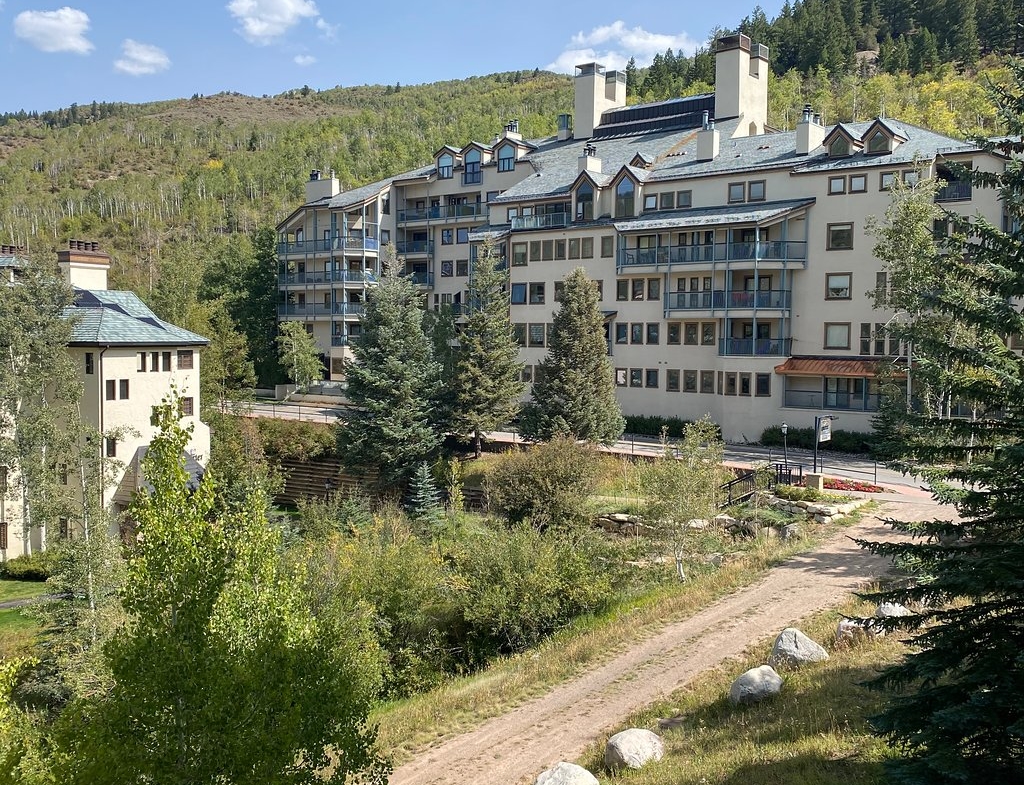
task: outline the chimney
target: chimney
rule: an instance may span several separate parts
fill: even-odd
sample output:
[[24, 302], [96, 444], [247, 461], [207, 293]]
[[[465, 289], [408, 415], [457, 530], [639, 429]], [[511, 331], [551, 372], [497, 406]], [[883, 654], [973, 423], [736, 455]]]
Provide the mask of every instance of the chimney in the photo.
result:
[[579, 172], [589, 172], [593, 174], [600, 174], [602, 170], [602, 164], [601, 159], [597, 157], [597, 150], [594, 145], [588, 143], [584, 147], [582, 152], [578, 159], [578, 168]]
[[574, 139], [588, 139], [593, 136], [595, 128], [600, 124], [602, 114], [608, 110], [625, 107], [626, 103], [626, 78], [624, 72], [612, 71], [606, 73], [603, 65], [594, 62], [577, 65], [574, 86], [575, 97], [574, 106]]
[[819, 114], [812, 114], [811, 104], [806, 104], [803, 110], [801, 119], [796, 128], [796, 151], [798, 155], [807, 155], [821, 145], [825, 137], [825, 130]]
[[716, 54], [715, 98], [715, 117], [720, 120], [736, 118], [743, 118], [733, 136], [740, 137], [764, 134], [767, 120], [768, 48], [762, 45], [752, 47], [749, 36], [741, 34], [721, 38], [717, 41]]
[[522, 141], [523, 138], [519, 130], [519, 122], [516, 118], [508, 122], [504, 127], [502, 135], [502, 138], [506, 138], [515, 141]]
[[57, 252], [58, 268], [73, 287], [90, 290], [107, 290], [107, 275], [111, 260], [110, 256], [101, 250], [97, 242], [75, 240], [68, 241], [68, 248]]
[[703, 112], [703, 127], [697, 134], [697, 161], [709, 161], [714, 160], [718, 156], [720, 148], [720, 133], [715, 127], [715, 121], [709, 118], [708, 110]]
[[558, 141], [565, 141], [573, 137], [571, 115], [567, 114], [559, 114], [557, 120], [557, 128], [558, 126], [557, 137]]
[[305, 185], [306, 203], [311, 203], [327, 198], [331, 198], [341, 193], [340, 184], [333, 169], [329, 170], [329, 176], [325, 178], [320, 170], [313, 169], [310, 173], [309, 181]]

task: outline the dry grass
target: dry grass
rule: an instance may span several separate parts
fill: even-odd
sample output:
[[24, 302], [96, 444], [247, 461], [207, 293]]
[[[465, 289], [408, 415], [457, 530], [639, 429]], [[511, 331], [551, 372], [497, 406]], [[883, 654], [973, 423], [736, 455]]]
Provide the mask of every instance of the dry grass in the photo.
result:
[[[834, 634], [840, 611], [848, 615], [870, 615], [874, 607], [854, 600], [837, 611], [822, 613], [800, 628], [831, 651], [829, 660], [797, 671], [782, 672], [786, 682], [779, 697], [759, 705], [739, 708], [728, 703], [727, 694], [732, 680], [746, 669], [765, 663], [771, 643], [752, 648], [742, 659], [731, 661], [628, 720], [622, 727], [648, 727], [663, 736], [667, 754], [661, 762], [615, 777], [602, 771], [603, 744], [593, 746], [579, 763], [597, 774], [602, 782], [620, 782], [632, 785], [780, 785], [875, 785], [883, 782], [882, 763], [891, 753], [883, 741], [871, 735], [866, 719], [881, 709], [885, 695], [867, 690], [859, 684], [902, 656], [903, 648], [895, 637], [859, 641], [856, 645], [835, 645]], [[658, 718], [674, 718], [678, 725], [665, 731], [660, 728]]]

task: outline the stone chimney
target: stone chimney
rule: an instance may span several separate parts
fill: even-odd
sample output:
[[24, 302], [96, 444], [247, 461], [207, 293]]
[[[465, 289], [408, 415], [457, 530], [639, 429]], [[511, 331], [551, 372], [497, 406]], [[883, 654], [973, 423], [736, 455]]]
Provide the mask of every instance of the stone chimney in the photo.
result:
[[504, 127], [501, 136], [502, 139], [509, 139], [513, 141], [522, 141], [523, 137], [519, 129], [519, 122], [516, 118], [508, 122]]
[[804, 108], [800, 122], [796, 125], [796, 152], [800, 155], [807, 155], [821, 145], [826, 135], [826, 130], [820, 119], [820, 115], [812, 113], [811, 105], [807, 104]]
[[320, 170], [312, 170], [308, 181], [305, 188], [306, 198], [306, 203], [311, 203], [336, 196], [341, 192], [339, 180], [337, 179], [335, 171], [331, 169], [327, 177], [323, 176]]
[[764, 134], [767, 120], [768, 50], [764, 45], [751, 46], [750, 38], [742, 34], [720, 38], [716, 43], [715, 116], [719, 121], [735, 118], [743, 118], [733, 136], [740, 137]]
[[600, 123], [603, 112], [613, 109], [626, 106], [626, 78], [624, 72], [612, 71], [606, 73], [603, 65], [594, 62], [577, 65], [574, 86], [575, 97], [574, 106], [574, 139], [588, 139], [592, 137], [595, 129]]
[[718, 156], [720, 148], [720, 133], [715, 127], [715, 121], [709, 118], [709, 113], [704, 110], [703, 117], [703, 128], [697, 132], [697, 161], [709, 161], [714, 160]]
[[602, 171], [602, 164], [601, 159], [597, 157], [597, 148], [592, 144], [585, 145], [581, 154], [578, 159], [578, 168], [579, 172], [589, 172], [593, 174], [600, 174]]
[[100, 249], [98, 242], [73, 240], [68, 241], [68, 248], [57, 252], [58, 268], [73, 287], [90, 290], [107, 290], [107, 275], [111, 260], [110, 256]]

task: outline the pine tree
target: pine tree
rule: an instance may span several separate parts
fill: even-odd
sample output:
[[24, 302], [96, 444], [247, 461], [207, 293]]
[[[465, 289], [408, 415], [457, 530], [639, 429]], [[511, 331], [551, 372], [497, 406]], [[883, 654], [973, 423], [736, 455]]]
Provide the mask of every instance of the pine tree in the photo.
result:
[[281, 366], [285, 369], [288, 376], [295, 384], [299, 391], [306, 389], [311, 383], [322, 380], [323, 366], [320, 356], [320, 351], [312, 335], [307, 332], [303, 323], [296, 321], [285, 321], [280, 326], [277, 341]]
[[521, 431], [526, 438], [544, 440], [558, 436], [609, 444], [614, 442], [624, 430], [624, 420], [615, 394], [613, 374], [608, 358], [602, 315], [594, 282], [588, 278], [583, 268], [577, 268], [565, 278], [561, 304], [554, 316], [547, 355], [540, 365], [531, 403], [524, 407], [521, 419]]
[[354, 362], [347, 371], [347, 393], [353, 408], [340, 424], [337, 433], [339, 450], [346, 463], [357, 471], [376, 470], [382, 487], [399, 485], [407, 481], [420, 463], [430, 458], [441, 440], [431, 421], [431, 405], [440, 383], [440, 368], [423, 325], [422, 298], [410, 278], [399, 275], [394, 259], [384, 259], [384, 274], [367, 298], [360, 337], [353, 346]]
[[637, 95], [639, 91], [637, 68], [635, 57], [630, 58], [625, 68], [626, 80], [626, 87], [627, 97], [633, 97]]
[[417, 467], [410, 480], [407, 507], [408, 513], [413, 520], [424, 522], [430, 522], [439, 518], [442, 512], [441, 497], [430, 468], [424, 460]]
[[[1010, 136], [1000, 141], [976, 140], [981, 148], [1007, 157], [1006, 171], [970, 173], [974, 186], [996, 189], [1008, 215], [1010, 232], [979, 219], [948, 215], [956, 231], [941, 262], [944, 274], [933, 276], [923, 294], [932, 314], [956, 324], [971, 340], [951, 340], [948, 330], [914, 330], [914, 376], [923, 376], [952, 403], [966, 403], [973, 414], [966, 418], [951, 418], [947, 410], [904, 411], [905, 434], [897, 465], [926, 477], [939, 501], [954, 505], [962, 519], [892, 524], [914, 539], [892, 543], [861, 543], [867, 548], [914, 566], [917, 580], [874, 596], [908, 605], [915, 613], [889, 623], [912, 631], [907, 656], [871, 682], [877, 688], [895, 691], [883, 713], [873, 720], [874, 728], [903, 754], [889, 762], [898, 781], [909, 783], [967, 783], [1018, 782], [1024, 767], [1024, 638], [1024, 490], [1019, 479], [1024, 453], [1024, 357], [1007, 347], [1007, 336], [1024, 334], [1024, 318], [1018, 304], [1024, 296], [1024, 202], [1024, 168], [1019, 164], [1024, 151], [1024, 62], [1011, 62], [1012, 85], [993, 91], [996, 106]], [[919, 234], [929, 226], [904, 226]]]
[[459, 339], [460, 346], [453, 383], [454, 396], [457, 403], [454, 423], [456, 432], [472, 437], [477, 458], [481, 454], [482, 433], [508, 425], [518, 411], [523, 389], [521, 378], [522, 365], [510, 318], [508, 288], [509, 275], [492, 247], [485, 245], [480, 249], [473, 266], [473, 276], [470, 282], [467, 318]]

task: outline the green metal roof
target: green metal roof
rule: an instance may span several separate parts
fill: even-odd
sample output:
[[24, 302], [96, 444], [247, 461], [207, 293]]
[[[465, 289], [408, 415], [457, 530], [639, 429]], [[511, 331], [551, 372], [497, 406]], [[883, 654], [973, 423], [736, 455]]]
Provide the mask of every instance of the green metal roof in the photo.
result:
[[75, 304], [65, 310], [65, 316], [76, 318], [70, 345], [172, 346], [206, 346], [210, 341], [204, 337], [159, 319], [132, 291], [85, 290], [75, 288]]

